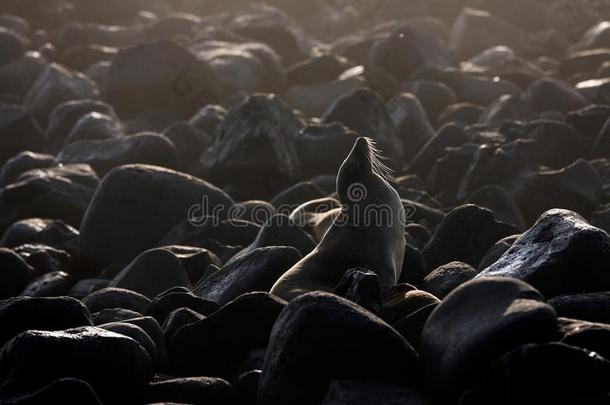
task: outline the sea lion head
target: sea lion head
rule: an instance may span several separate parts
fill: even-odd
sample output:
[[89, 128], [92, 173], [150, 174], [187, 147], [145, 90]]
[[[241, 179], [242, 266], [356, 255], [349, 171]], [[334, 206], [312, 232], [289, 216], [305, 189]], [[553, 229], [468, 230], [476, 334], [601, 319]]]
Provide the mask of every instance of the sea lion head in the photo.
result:
[[383, 164], [379, 152], [376, 148], [374, 143], [370, 138], [360, 137], [355, 143], [350, 153], [340, 168], [337, 178], [337, 190], [341, 204], [346, 224], [355, 227], [373, 228], [378, 227], [396, 228], [403, 232], [405, 231], [397, 226], [404, 223], [404, 209], [399, 196], [395, 189], [391, 185], [391, 170]]

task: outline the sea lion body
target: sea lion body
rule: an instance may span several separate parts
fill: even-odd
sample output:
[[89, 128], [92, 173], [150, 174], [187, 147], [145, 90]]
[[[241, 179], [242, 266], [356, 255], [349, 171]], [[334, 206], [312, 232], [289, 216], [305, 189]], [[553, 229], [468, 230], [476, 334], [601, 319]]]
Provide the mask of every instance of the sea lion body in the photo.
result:
[[372, 141], [366, 138], [359, 138], [339, 171], [337, 182], [337, 189], [341, 203], [341, 212], [315, 249], [295, 265], [280, 278], [272, 288], [271, 293], [288, 300], [311, 291], [333, 291], [346, 271], [355, 267], [362, 267], [374, 271], [379, 277], [382, 287], [386, 288], [395, 285], [400, 276], [404, 255], [405, 238], [404, 233], [404, 209], [398, 194], [386, 179], [386, 169], [380, 162]]

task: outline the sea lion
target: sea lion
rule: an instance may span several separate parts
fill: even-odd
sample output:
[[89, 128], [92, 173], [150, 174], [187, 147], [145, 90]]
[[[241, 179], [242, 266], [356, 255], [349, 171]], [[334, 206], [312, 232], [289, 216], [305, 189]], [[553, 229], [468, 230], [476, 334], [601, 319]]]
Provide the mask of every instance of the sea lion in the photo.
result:
[[379, 277], [382, 287], [387, 288], [396, 284], [402, 270], [405, 243], [404, 228], [405, 213], [399, 195], [389, 182], [389, 170], [382, 163], [378, 152], [372, 140], [363, 137], [357, 139], [353, 148], [339, 170], [337, 181], [337, 190], [341, 205], [341, 212], [315, 249], [286, 272], [273, 286], [271, 293], [284, 299], [289, 300], [307, 292], [319, 290], [332, 292], [347, 270], [357, 267], [367, 268], [375, 272]]

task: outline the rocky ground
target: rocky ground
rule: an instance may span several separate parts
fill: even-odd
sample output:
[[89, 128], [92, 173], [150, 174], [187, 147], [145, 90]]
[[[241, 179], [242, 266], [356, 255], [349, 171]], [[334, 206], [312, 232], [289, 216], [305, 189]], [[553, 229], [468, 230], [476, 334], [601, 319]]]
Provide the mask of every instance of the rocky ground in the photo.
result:
[[[385, 405], [610, 404], [610, 21], [610, 0], [148, 0], [0, 0], [0, 404], [20, 404]], [[270, 292], [285, 273], [312, 253], [348, 203], [337, 189], [337, 172], [359, 136], [373, 138], [394, 174], [392, 184], [399, 195], [407, 217], [399, 250], [386, 246], [399, 261], [394, 285], [380, 283], [383, 254], [356, 239], [340, 242], [370, 260], [326, 269], [340, 273], [340, 282], [287, 301]]]

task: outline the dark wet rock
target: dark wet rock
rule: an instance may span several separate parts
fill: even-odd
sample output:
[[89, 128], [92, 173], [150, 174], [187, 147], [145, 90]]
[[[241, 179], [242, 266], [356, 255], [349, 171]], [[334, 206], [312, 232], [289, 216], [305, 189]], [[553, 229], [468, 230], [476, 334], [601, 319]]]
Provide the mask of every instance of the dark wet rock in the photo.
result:
[[583, 139], [576, 129], [569, 125], [562, 122], [547, 120], [537, 120], [527, 125], [523, 128], [526, 138], [535, 140], [535, 151], [530, 157], [530, 161], [557, 169], [564, 167], [572, 163], [580, 157], [586, 154]]
[[602, 403], [607, 400], [607, 381], [610, 375], [610, 362], [595, 353], [558, 343], [525, 345], [513, 351], [494, 362], [478, 386], [467, 392], [462, 398], [460, 404], [467, 405], [495, 403], [502, 404], [508, 403], [507, 398], [518, 403], [570, 403], [597, 402]]
[[438, 158], [428, 173], [427, 182], [427, 189], [431, 192], [435, 194], [436, 198], [442, 199], [443, 201], [454, 202], [459, 187], [464, 176], [468, 170], [474, 157], [479, 150], [479, 146], [473, 143], [467, 143], [459, 147], [449, 147], [445, 148], [444, 155]]
[[422, 203], [406, 199], [402, 199], [403, 205], [409, 222], [422, 224], [431, 230], [436, 229], [444, 219], [446, 215], [438, 209]]
[[110, 323], [99, 325], [99, 328], [122, 335], [123, 335], [132, 339], [139, 343], [146, 351], [153, 363], [154, 368], [158, 369], [160, 362], [158, 351], [156, 345], [150, 336], [140, 327], [129, 323], [121, 322], [113, 322], [115, 323]]
[[237, 384], [237, 388], [239, 400], [239, 404], [256, 403], [256, 399], [258, 387], [259, 379], [260, 381], [261, 371], [259, 370], [252, 370], [243, 373], [239, 376]]
[[560, 318], [561, 331], [563, 336], [561, 340], [562, 343], [595, 352], [607, 359], [610, 357], [610, 345], [608, 344], [610, 335], [610, 325], [602, 323], [596, 323], [564, 318]]
[[610, 158], [610, 117], [600, 131], [594, 143], [591, 154], [593, 158]]
[[461, 285], [473, 279], [477, 274], [476, 269], [467, 264], [459, 262], [451, 262], [434, 270], [424, 278], [421, 288], [442, 300], [451, 292]]
[[258, 248], [277, 246], [287, 246], [292, 247], [298, 250], [303, 258], [312, 251], [317, 245], [310, 236], [306, 233], [289, 217], [280, 213], [270, 218], [261, 228], [255, 240], [247, 247], [236, 255], [232, 257], [228, 264], [240, 259]]
[[37, 274], [42, 275], [53, 272], [65, 272], [71, 274], [75, 274], [74, 261], [71, 254], [63, 250], [58, 249], [42, 244], [24, 244], [13, 248], [14, 252], [20, 255], [28, 264], [34, 268]]
[[35, 218], [31, 218], [15, 222], [6, 230], [0, 241], [0, 245], [13, 248], [19, 246], [27, 244], [44, 244], [55, 247], [71, 246], [79, 234], [77, 230], [64, 222], [59, 220], [55, 220]]
[[216, 254], [210, 250], [201, 248], [186, 246], [165, 246], [164, 248], [175, 254], [177, 258], [181, 261], [184, 268], [192, 284], [194, 285], [206, 275], [206, 269], [210, 266], [218, 266], [222, 265], [222, 262]]
[[228, 111], [223, 107], [219, 105], [207, 105], [199, 110], [189, 121], [193, 128], [208, 135], [213, 135], [218, 127], [225, 119], [228, 113]]
[[30, 88], [25, 98], [24, 103], [29, 109], [41, 127], [46, 128], [49, 122], [49, 119], [54, 108], [63, 102], [76, 99], [81, 99], [96, 98], [99, 94], [97, 87], [90, 79], [80, 73], [73, 72], [57, 64], [51, 64], [40, 76], [36, 82]]
[[[417, 355], [410, 345], [394, 330], [375, 316], [344, 299], [327, 293], [309, 293], [295, 299], [282, 311], [272, 330], [258, 393], [258, 400], [270, 405], [287, 403], [306, 404], [322, 400], [331, 381], [348, 377], [392, 383], [400, 383], [413, 376]], [[371, 350], [361, 351], [364, 345]]]
[[428, 405], [430, 402], [424, 395], [416, 390], [398, 385], [365, 381], [357, 381], [344, 380], [331, 382], [329, 389], [323, 401], [319, 405], [355, 405], [378, 404], [413, 405]]
[[243, 246], [238, 246], [226, 245], [214, 239], [203, 239], [198, 241], [195, 245], [208, 250], [212, 252], [220, 259], [221, 263], [225, 263], [232, 257], [243, 249]]
[[405, 231], [409, 238], [411, 236], [411, 241], [416, 242], [416, 247], [421, 248], [426, 245], [432, 237], [432, 234], [428, 228], [422, 224], [416, 223], [410, 223], [405, 226]]
[[581, 42], [579, 45], [583, 48], [593, 49], [600, 48], [606, 48], [610, 47], [610, 25], [608, 21], [603, 21], [598, 23], [593, 26], [583, 34]]
[[20, 256], [10, 249], [0, 248], [0, 252], [1, 272], [0, 276], [2, 281], [0, 284], [0, 299], [10, 298], [19, 295], [28, 284], [35, 276], [35, 272], [33, 268], [26, 263]]
[[568, 78], [579, 73], [591, 73], [595, 72], [601, 64], [609, 60], [610, 60], [610, 50], [601, 48], [603, 49], [596, 49], [574, 52], [568, 54], [561, 64], [560, 71], [563, 76]]
[[202, 281], [194, 288], [193, 292], [204, 299], [214, 301], [220, 305], [224, 305], [245, 293], [256, 291], [268, 291], [283, 274], [302, 258], [301, 254], [295, 248], [283, 246], [256, 248], [246, 255], [226, 265], [221, 269]]
[[174, 38], [178, 40], [187, 37], [191, 37], [197, 24], [201, 23], [201, 18], [191, 14], [183, 13], [173, 13], [159, 19], [144, 30], [146, 37], [152, 39]]
[[4, 164], [10, 159], [19, 153], [25, 151], [35, 151], [39, 152], [43, 149], [45, 141], [44, 137], [34, 119], [32, 115], [21, 107], [16, 105], [1, 105], [0, 110], [2, 117], [0, 124], [0, 163]]
[[92, 315], [93, 325], [101, 325], [114, 322], [121, 322], [136, 318], [142, 317], [142, 314], [131, 310], [120, 308], [107, 308], [93, 314]]
[[225, 405], [234, 404], [236, 395], [233, 388], [230, 383], [219, 378], [205, 377], [190, 377], [186, 378], [171, 379], [152, 382], [145, 389], [141, 397], [148, 403], [203, 403], [213, 405]]
[[403, 148], [402, 155], [409, 161], [415, 157], [419, 151], [434, 135], [435, 131], [430, 123], [426, 112], [417, 98], [413, 94], [404, 93], [388, 101], [388, 110], [397, 129], [398, 136], [403, 140]]
[[592, 322], [596, 322], [610, 324], [610, 292], [599, 292], [595, 293], [557, 296], [548, 302], [556, 311], [559, 316], [569, 318]]
[[453, 261], [461, 261], [472, 266], [477, 266], [484, 255], [497, 241], [507, 236], [520, 233], [516, 227], [496, 220], [491, 210], [472, 205], [466, 205], [454, 209], [449, 213], [441, 224], [431, 240], [426, 246], [423, 252], [426, 259], [427, 266], [432, 269]]
[[155, 345], [157, 350], [158, 360], [158, 366], [162, 371], [166, 370], [168, 364], [166, 343], [162, 328], [158, 322], [154, 318], [146, 316], [138, 317], [124, 320], [123, 323], [135, 325], [145, 331], [147, 335], [151, 338]]
[[[110, 47], [92, 44], [91, 45], [81, 46], [76, 46], [67, 50], [61, 54], [60, 62], [69, 68], [87, 73], [88, 68], [98, 63], [109, 63], [118, 52], [117, 48]], [[97, 82], [94, 78], [90, 78], [93, 80]]]
[[203, 315], [191, 309], [183, 307], [175, 310], [170, 313], [166, 318], [163, 324], [163, 332], [165, 340], [169, 342], [177, 331], [181, 328], [186, 325], [192, 324], [205, 318]]
[[49, 119], [49, 124], [45, 132], [45, 136], [47, 140], [46, 148], [49, 152], [54, 153], [58, 152], [63, 146], [67, 138], [81, 118], [89, 114], [95, 112], [102, 115], [116, 118], [114, 110], [110, 105], [98, 100], [84, 99], [86, 100], [72, 100], [61, 103], [54, 109]]
[[93, 313], [109, 308], [122, 308], [132, 310], [143, 314], [150, 303], [150, 300], [144, 296], [133, 291], [111, 287], [98, 290], [86, 296], [82, 300], [83, 304]]
[[111, 284], [111, 287], [126, 289], [137, 292], [151, 299], [170, 288], [178, 286], [191, 287], [191, 283], [181, 262], [174, 254], [165, 249], [153, 249], [145, 252], [140, 255], [116, 276]]
[[534, 112], [543, 112], [551, 110], [565, 113], [583, 108], [588, 104], [585, 98], [567, 84], [556, 79], [544, 78], [532, 83], [525, 94], [525, 99]]
[[440, 303], [440, 299], [425, 291], [416, 289], [404, 293], [398, 292], [393, 296], [388, 297], [386, 293], [382, 318], [390, 324], [397, 322], [413, 314], [422, 309], [431, 305], [436, 305]]
[[0, 171], [0, 186], [5, 186], [10, 184], [16, 180], [21, 174], [27, 171], [35, 169], [42, 169], [52, 167], [55, 163], [55, 157], [51, 155], [36, 153], [28, 151], [24, 151], [9, 159], [2, 167]]
[[403, 142], [398, 135], [397, 129], [383, 101], [378, 94], [369, 89], [358, 89], [339, 98], [322, 117], [322, 121], [325, 123], [339, 122], [362, 136], [373, 138], [385, 155], [390, 157], [398, 168], [403, 149], [404, 151]]
[[6, 405], [27, 405], [47, 403], [61, 403], [65, 405], [79, 405], [83, 404], [102, 405], [101, 399], [100, 399], [91, 385], [79, 379], [67, 378], [63, 378], [52, 382], [36, 391], [25, 395], [2, 400]]
[[430, 386], [435, 387], [439, 397], [454, 398], [484, 375], [489, 364], [496, 358], [524, 344], [551, 341], [559, 332], [555, 311], [544, 303], [541, 294], [526, 283], [517, 280], [492, 278], [468, 282], [457, 288], [436, 308], [426, 323], [422, 333], [420, 353], [424, 372]]
[[103, 179], [80, 227], [81, 232], [79, 241], [81, 252], [84, 256], [100, 264], [125, 263], [144, 250], [151, 247], [176, 224], [189, 216], [189, 209], [197, 204], [202, 205], [202, 199], [206, 199], [209, 208], [220, 207], [229, 208], [234, 202], [220, 190], [208, 183], [199, 179], [159, 167], [139, 165], [130, 165], [115, 169]]
[[98, 184], [98, 178], [88, 165], [66, 165], [53, 167], [46, 169], [37, 169], [28, 171], [19, 176], [15, 182], [5, 187], [1, 196], [1, 200], [4, 216], [4, 221], [0, 221], [0, 229], [20, 219], [40, 217], [57, 219], [65, 221], [69, 225], [78, 227]]
[[405, 317], [392, 324], [392, 325], [418, 352], [421, 342], [421, 334], [428, 319], [432, 313], [440, 303], [439, 301], [423, 307], [409, 314]]
[[[610, 290], [610, 279], [607, 271], [607, 265], [610, 252], [610, 238], [607, 233], [590, 225], [576, 213], [565, 210], [552, 210], [545, 213], [531, 229], [524, 233], [500, 259], [480, 273], [478, 277], [513, 277], [528, 282], [538, 289], [548, 298], [564, 294]], [[588, 258], [584, 262], [581, 258]]]
[[591, 224], [597, 227], [602, 229], [610, 234], [610, 205], [606, 205], [598, 208], [592, 215], [591, 220]]
[[315, 55], [309, 59], [297, 63], [286, 70], [286, 76], [287, 82], [291, 85], [310, 85], [332, 81], [339, 78], [342, 73], [355, 65], [344, 57], [332, 54]]
[[[194, 45], [191, 49], [197, 56], [197, 58], [209, 66], [216, 80], [221, 83], [232, 93], [241, 92], [247, 94], [266, 92], [281, 93], [285, 84], [285, 79], [278, 56], [274, 50], [265, 44], [253, 42], [249, 43], [236, 43], [217, 41], [207, 41]], [[207, 102], [215, 102], [214, 98]]]
[[156, 297], [145, 310], [144, 314], [152, 317], [162, 325], [164, 324], [171, 313], [179, 309], [184, 308], [189, 309], [203, 316], [208, 316], [218, 310], [219, 306], [213, 302], [203, 299], [190, 292], [166, 292]]
[[505, 22], [486, 11], [468, 8], [463, 10], [456, 20], [452, 29], [450, 42], [453, 49], [462, 57], [467, 58], [474, 56], [484, 50], [496, 45], [506, 45], [517, 48], [521, 45], [524, 35], [521, 30]]
[[297, 148], [304, 178], [311, 178], [320, 175], [333, 174], [337, 173], [341, 163], [343, 163], [338, 161], [337, 156], [346, 156], [349, 152], [358, 135], [339, 123], [330, 123], [332, 124], [313, 125], [309, 125], [300, 131], [297, 140]]
[[399, 280], [400, 283], [405, 283], [416, 284], [420, 283], [427, 274], [427, 268], [425, 259], [420, 249], [413, 246], [408, 243], [405, 246], [405, 251], [402, 270]]
[[126, 3], [119, 0], [111, 0], [107, 3], [103, 5], [95, 1], [89, 0], [81, 0], [75, 3], [74, 12], [76, 18], [82, 21], [86, 21], [104, 23], [108, 23], [120, 21], [127, 21], [135, 16], [144, 3], [138, 0], [132, 2]]
[[217, 130], [216, 141], [203, 156], [202, 165], [206, 177], [217, 184], [224, 186], [245, 198], [268, 197], [293, 184], [302, 171], [295, 143], [299, 131], [304, 127], [303, 123], [278, 97], [271, 95], [254, 95], [247, 98], [244, 102], [230, 110], [227, 117]]
[[542, 168], [525, 174], [520, 182], [512, 192], [515, 201], [523, 214], [526, 224], [531, 224], [546, 211], [558, 207], [575, 211], [584, 217], [589, 218], [601, 201], [601, 180], [598, 174], [589, 163], [583, 160], [578, 160], [571, 165], [559, 170], [551, 170]]
[[591, 100], [595, 103], [600, 104], [608, 104], [608, 100], [610, 99], [610, 77], [605, 77], [600, 79], [592, 79], [583, 81], [578, 83], [574, 86], [578, 93], [586, 98], [586, 99]]
[[78, 120], [65, 140], [66, 145], [80, 141], [94, 141], [116, 139], [121, 135], [122, 129], [117, 121], [113, 117], [95, 112], [92, 112], [85, 115]]
[[526, 104], [524, 100], [520, 97], [512, 95], [504, 95], [490, 105], [481, 116], [478, 122], [485, 125], [499, 125], [506, 121], [529, 121], [536, 117], [535, 115]]
[[280, 213], [289, 214], [296, 208], [302, 204], [309, 201], [319, 199], [325, 197], [326, 195], [323, 190], [311, 182], [300, 182], [281, 192], [271, 199], [270, 202], [273, 206], [277, 208]]
[[0, 333], [0, 347], [18, 334], [27, 330], [38, 330], [57, 331], [65, 329], [91, 325], [90, 311], [76, 299], [65, 297], [49, 298], [15, 297], [0, 302], [0, 322], [3, 326]]
[[469, 204], [474, 204], [493, 211], [495, 217], [500, 221], [513, 225], [522, 230], [526, 228], [525, 221], [518, 207], [508, 192], [500, 186], [494, 185], [489, 185], [481, 188], [474, 192], [466, 201]]
[[484, 256], [478, 266], [476, 271], [480, 272], [493, 264], [501, 258], [508, 249], [510, 249], [512, 246], [521, 235], [514, 235], [507, 237], [500, 240], [493, 245]]
[[0, 65], [3, 65], [21, 57], [25, 52], [28, 46], [27, 39], [23, 36], [13, 30], [2, 27], [0, 27]]
[[[256, 237], [260, 230], [260, 226], [248, 221], [236, 219], [220, 219], [219, 217], [229, 216], [238, 210], [233, 211], [225, 210], [225, 206], [217, 206], [214, 208], [203, 200], [205, 204], [196, 206], [196, 209], [190, 210], [188, 214], [193, 215], [189, 220], [181, 222], [176, 225], [162, 238], [157, 243], [158, 246], [174, 245], [180, 245], [202, 247], [207, 248], [206, 241], [210, 240], [214, 240], [220, 243], [235, 246], [245, 246], [250, 244]], [[209, 213], [217, 216], [198, 216], [210, 209]], [[214, 251], [214, 248], [209, 249]]]
[[442, 69], [456, 64], [456, 58], [443, 41], [433, 36], [409, 26], [403, 26], [392, 32], [389, 36], [378, 41], [371, 49], [370, 61], [372, 66], [385, 69], [389, 73], [393, 75], [399, 80], [408, 80], [413, 72], [419, 68], [429, 66]]
[[230, 208], [235, 211], [235, 216], [239, 219], [254, 223], [262, 227], [271, 218], [277, 214], [277, 210], [273, 205], [266, 201], [258, 200], [250, 200], [238, 203]]
[[343, 95], [351, 93], [365, 84], [365, 79], [360, 76], [353, 77], [348, 75], [342, 76], [337, 80], [322, 83], [305, 85], [296, 85], [289, 88], [286, 92], [284, 97], [288, 104], [302, 112], [305, 116], [312, 117], [320, 117], [332, 106], [333, 102]]
[[10, 14], [0, 14], [0, 26], [4, 27], [12, 31], [22, 35], [26, 36], [30, 33], [31, 27], [26, 19], [16, 15]]
[[437, 131], [433, 138], [427, 143], [423, 147], [418, 153], [411, 163], [409, 169], [409, 173], [416, 174], [425, 179], [436, 161], [443, 156], [445, 152], [445, 148], [452, 147], [458, 147], [470, 140], [469, 137], [463, 129], [456, 125], [452, 124], [448, 124]]
[[147, 113], [169, 113], [180, 119], [189, 119], [202, 104], [215, 104], [220, 100], [215, 75], [206, 64], [197, 60], [195, 56], [179, 46], [169, 41], [157, 41], [141, 44], [120, 51], [113, 60], [110, 68], [108, 85], [106, 91], [108, 99], [121, 117], [132, 117]]
[[481, 106], [470, 103], [456, 103], [450, 105], [439, 114], [438, 121], [438, 125], [441, 126], [451, 123], [460, 126], [465, 126], [474, 124], [478, 122], [485, 111], [485, 109]]
[[[126, 399], [132, 396], [133, 391], [141, 388], [152, 376], [152, 363], [144, 348], [134, 340], [125, 336], [91, 327], [84, 327], [57, 332], [49, 332], [30, 330], [19, 335], [5, 345], [0, 354], [0, 367], [3, 383], [0, 387], [0, 395], [5, 396], [25, 393], [58, 379], [69, 377], [81, 379], [90, 383], [103, 400]], [[45, 367], [51, 363], [55, 367]]]
[[172, 142], [176, 150], [176, 162], [178, 170], [185, 172], [196, 174], [199, 170], [199, 160], [201, 155], [210, 145], [212, 141], [212, 137], [206, 133], [196, 129], [190, 122], [180, 121], [174, 124], [165, 130], [164, 136]]
[[61, 271], [50, 272], [35, 279], [27, 285], [21, 294], [22, 296], [39, 297], [53, 297], [68, 296], [74, 282], [72, 277], [68, 273]]
[[607, 121], [610, 119], [610, 106], [606, 105], [599, 105], [595, 104], [572, 112], [567, 115], [567, 122], [571, 125], [582, 135], [584, 144], [587, 151], [593, 148], [595, 142]]
[[66, 164], [87, 163], [102, 177], [116, 167], [131, 164], [146, 164], [175, 169], [177, 160], [176, 150], [172, 142], [165, 137], [155, 133], [142, 133], [121, 138], [84, 140], [66, 145], [59, 153], [57, 160]]
[[449, 106], [457, 102], [457, 97], [454, 91], [446, 85], [442, 83], [429, 80], [409, 81], [405, 86], [409, 93], [413, 93], [424, 108], [426, 112], [431, 124], [435, 124], [442, 111], [446, 109]]
[[195, 323], [191, 323], [177, 330], [169, 342], [170, 356], [172, 363], [172, 371], [178, 375], [205, 375], [228, 376], [234, 374], [239, 363], [254, 349], [264, 348], [267, 344], [271, 330], [278, 316], [284, 307], [285, 303], [267, 293], [252, 293], [244, 295], [228, 304], [212, 315]]
[[483, 106], [487, 106], [503, 95], [514, 95], [518, 96], [522, 94], [522, 90], [516, 85], [510, 81], [498, 78], [492, 79], [477, 76], [473, 74], [453, 69], [442, 71], [430, 68], [418, 70], [413, 76], [414, 80], [434, 80], [445, 84], [451, 88], [456, 94], [459, 101]]
[[355, 303], [375, 314], [380, 314], [383, 308], [381, 288], [378, 276], [373, 272], [367, 269], [359, 268], [347, 270], [341, 280], [335, 288], [334, 293]]
[[107, 288], [111, 282], [111, 280], [104, 279], [98, 278], [91, 278], [87, 279], [82, 279], [77, 281], [72, 288], [70, 292], [70, 296], [78, 299], [82, 299], [88, 295], [92, 293], [101, 289]]

